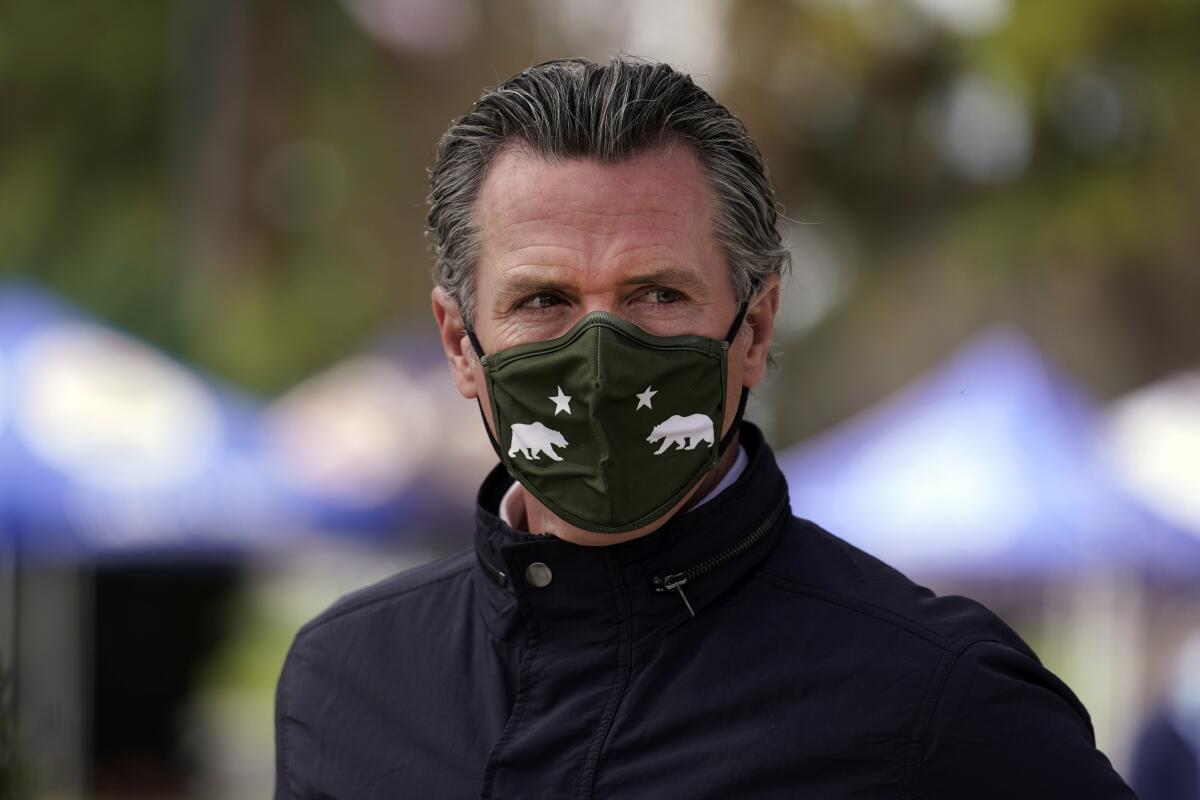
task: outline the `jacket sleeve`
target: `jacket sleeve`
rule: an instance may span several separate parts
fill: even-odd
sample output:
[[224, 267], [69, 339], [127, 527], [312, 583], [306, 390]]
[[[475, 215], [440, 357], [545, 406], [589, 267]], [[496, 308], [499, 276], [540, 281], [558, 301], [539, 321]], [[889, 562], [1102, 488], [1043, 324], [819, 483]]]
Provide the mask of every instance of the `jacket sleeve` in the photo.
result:
[[948, 798], [1089, 798], [1093, 800], [1137, 799], [1096, 745], [1088, 713], [1068, 687], [1038, 662], [1033, 655], [997, 641], [981, 641], [964, 648], [948, 671], [930, 717], [918, 772], [916, 797], [925, 800]]
[[297, 641], [294, 641], [286, 658], [277, 686], [275, 700], [275, 779], [274, 800], [299, 800], [306, 795], [299, 790], [300, 778], [297, 772], [303, 761], [295, 757], [297, 744], [294, 728], [297, 723], [293, 716], [294, 688], [297, 668]]

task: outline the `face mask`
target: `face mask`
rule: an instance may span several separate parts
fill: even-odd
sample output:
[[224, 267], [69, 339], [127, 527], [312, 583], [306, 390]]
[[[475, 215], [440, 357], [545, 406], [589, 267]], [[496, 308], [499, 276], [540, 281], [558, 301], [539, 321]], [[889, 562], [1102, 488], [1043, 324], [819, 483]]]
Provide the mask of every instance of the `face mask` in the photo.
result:
[[593, 312], [580, 319], [567, 333], [554, 339], [519, 345], [486, 356], [472, 331], [467, 333], [480, 356], [498, 439], [488, 434], [508, 472], [558, 517], [584, 530], [613, 533], [638, 529], [663, 516], [715, 465], [732, 439], [748, 395], [744, 388], [727, 437], [718, 442], [726, 416], [727, 352], [747, 309], [744, 303], [724, 341], [696, 335], [658, 337], [608, 312]]

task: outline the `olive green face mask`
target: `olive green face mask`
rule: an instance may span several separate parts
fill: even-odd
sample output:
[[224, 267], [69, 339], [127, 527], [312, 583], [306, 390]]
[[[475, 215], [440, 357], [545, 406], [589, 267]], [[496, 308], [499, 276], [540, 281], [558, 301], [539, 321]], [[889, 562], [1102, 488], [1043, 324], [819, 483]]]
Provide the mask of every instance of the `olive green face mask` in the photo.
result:
[[519, 345], [486, 356], [473, 332], [467, 331], [482, 363], [497, 437], [492, 442], [509, 473], [559, 518], [587, 531], [614, 533], [641, 528], [666, 514], [718, 461], [734, 435], [746, 401], [745, 389], [727, 436], [718, 442], [726, 416], [727, 353], [747, 308], [744, 303], [724, 341], [696, 335], [658, 337], [609, 312], [589, 312], [565, 334], [554, 339]]

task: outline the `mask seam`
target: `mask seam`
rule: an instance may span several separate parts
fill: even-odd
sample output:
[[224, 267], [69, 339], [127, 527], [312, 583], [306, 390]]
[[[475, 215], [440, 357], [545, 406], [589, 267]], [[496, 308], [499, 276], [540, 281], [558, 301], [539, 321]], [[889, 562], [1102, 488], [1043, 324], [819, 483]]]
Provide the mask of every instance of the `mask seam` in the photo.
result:
[[[604, 495], [607, 499], [608, 518], [610, 525], [613, 521], [613, 503], [611, 491], [611, 483], [608, 473], [609, 466], [608, 461], [603, 457], [608, 455], [609, 443], [607, 436], [604, 436], [592, 409], [589, 404], [589, 426], [592, 430], [594, 439], [603, 442], [605, 451], [602, 455], [599, 472], [603, 485]], [[594, 338], [594, 355], [592, 389], [592, 400], [600, 388], [601, 380], [601, 360], [600, 335]]]

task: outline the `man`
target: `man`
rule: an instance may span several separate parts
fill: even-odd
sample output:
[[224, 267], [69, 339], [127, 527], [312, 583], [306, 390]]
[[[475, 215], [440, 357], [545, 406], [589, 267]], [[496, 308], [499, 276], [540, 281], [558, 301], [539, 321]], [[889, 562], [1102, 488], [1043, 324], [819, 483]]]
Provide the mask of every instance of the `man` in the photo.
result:
[[786, 256], [778, 237], [774, 199], [761, 157], [740, 122], [686, 76], [665, 66], [618, 58], [604, 65], [568, 59], [531, 68], [487, 92], [443, 137], [431, 176], [429, 224], [436, 257], [433, 310], [458, 390], [479, 406], [501, 462], [480, 487], [474, 547], [345, 597], [301, 630], [286, 661], [277, 696], [277, 797], [692, 798], [1132, 798], [1094, 742], [1088, 715], [1077, 699], [996, 616], [963, 597], [937, 597], [877, 560], [790, 513], [784, 479], [758, 429], [740, 420], [746, 393], [764, 378]]

